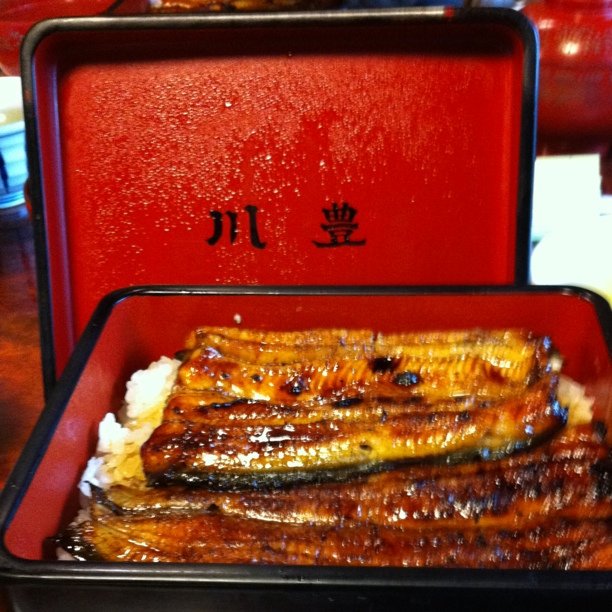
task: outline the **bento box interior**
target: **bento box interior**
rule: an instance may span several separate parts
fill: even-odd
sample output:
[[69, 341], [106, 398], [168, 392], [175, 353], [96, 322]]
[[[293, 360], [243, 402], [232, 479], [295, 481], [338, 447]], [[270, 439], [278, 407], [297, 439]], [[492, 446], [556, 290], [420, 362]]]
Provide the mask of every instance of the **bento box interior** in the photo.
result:
[[18, 558], [37, 560], [53, 558], [47, 539], [74, 517], [78, 507], [77, 483], [87, 460], [95, 450], [98, 423], [105, 413], [119, 408], [125, 391], [125, 384], [131, 373], [164, 355], [172, 355], [181, 348], [188, 332], [197, 325], [239, 325], [250, 328], [290, 330], [318, 327], [370, 328], [385, 332], [398, 331], [443, 330], [472, 327], [493, 328], [526, 328], [538, 334], [549, 335], [565, 359], [565, 373], [586, 386], [587, 393], [596, 398], [597, 417], [612, 425], [612, 368], [609, 347], [592, 301], [579, 292], [517, 290], [492, 292], [403, 294], [390, 292], [376, 295], [344, 294], [216, 294], [212, 292], [166, 293], [132, 292], [115, 300], [107, 320], [94, 321], [96, 328], [103, 323], [99, 338], [90, 353], [80, 346], [72, 359], [85, 364], [74, 388], [70, 385], [59, 393], [49, 409], [63, 411], [46, 450], [41, 446], [42, 459], [19, 505], [5, 535], [5, 545], [10, 554]]
[[[32, 172], [32, 194], [42, 251], [42, 296], [48, 318], [43, 337], [60, 373], [98, 300], [111, 291], [136, 284], [371, 285], [503, 285], [526, 281], [534, 114], [535, 44], [530, 24], [515, 12], [409, 12], [339, 12], [332, 15], [228, 16], [221, 18], [62, 20], [40, 25], [27, 38], [24, 54], [33, 158], [41, 165]], [[349, 227], [339, 245], [325, 229], [328, 214]]]

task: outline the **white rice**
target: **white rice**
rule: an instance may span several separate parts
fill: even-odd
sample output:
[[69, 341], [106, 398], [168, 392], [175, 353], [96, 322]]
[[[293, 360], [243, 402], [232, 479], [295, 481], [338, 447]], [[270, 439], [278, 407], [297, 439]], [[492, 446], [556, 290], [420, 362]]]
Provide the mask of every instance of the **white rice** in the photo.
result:
[[567, 407], [568, 411], [568, 417], [567, 426], [574, 426], [591, 423], [593, 417], [593, 409], [595, 398], [587, 396], [585, 387], [567, 376], [560, 376], [557, 394], [558, 399], [561, 405]]
[[113, 484], [123, 484], [137, 487], [144, 486], [145, 480], [140, 455], [140, 447], [150, 436], [153, 431], [161, 422], [166, 401], [174, 386], [180, 361], [163, 356], [146, 369], [135, 372], [127, 383], [124, 405], [118, 414], [107, 413], [99, 424], [96, 454], [89, 460], [79, 484], [80, 492], [88, 498], [90, 495], [90, 483], [105, 489]]

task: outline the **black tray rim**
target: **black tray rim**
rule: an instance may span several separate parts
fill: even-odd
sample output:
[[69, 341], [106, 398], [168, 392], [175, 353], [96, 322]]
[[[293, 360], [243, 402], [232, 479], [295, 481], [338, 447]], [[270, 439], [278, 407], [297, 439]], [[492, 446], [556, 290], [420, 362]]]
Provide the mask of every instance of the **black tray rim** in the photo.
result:
[[43, 456], [80, 376], [86, 361], [114, 307], [127, 299], [136, 299], [141, 296], [225, 296], [229, 295], [278, 296], [359, 296], [376, 295], [421, 296], [546, 295], [563, 295], [588, 302], [595, 312], [612, 361], [612, 310], [607, 300], [595, 292], [578, 287], [549, 285], [514, 287], [498, 286], [464, 287], [351, 286], [347, 287], [312, 286], [198, 286], [148, 285], [120, 289], [109, 294], [100, 301], [40, 417], [0, 496], [0, 584], [91, 584], [179, 586], [206, 585], [227, 588], [299, 588], [446, 589], [450, 591], [459, 587], [466, 592], [487, 589], [501, 589], [519, 592], [579, 592], [588, 595], [612, 594], [612, 571], [516, 570], [487, 570], [428, 568], [380, 568], [273, 566], [211, 564], [87, 563], [64, 561], [34, 561], [17, 558], [8, 551], [4, 542], [6, 532]]

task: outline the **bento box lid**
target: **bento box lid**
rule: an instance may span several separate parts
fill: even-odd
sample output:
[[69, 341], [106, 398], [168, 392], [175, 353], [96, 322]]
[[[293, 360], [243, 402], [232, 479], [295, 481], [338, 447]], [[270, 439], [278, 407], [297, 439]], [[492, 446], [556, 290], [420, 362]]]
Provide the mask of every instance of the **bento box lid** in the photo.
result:
[[62, 368], [100, 297], [118, 288], [144, 284], [203, 285], [508, 285], [526, 283], [528, 272], [538, 39], [530, 22], [514, 10], [431, 8], [329, 11], [300, 13], [73, 18], [44, 21], [30, 31], [21, 50], [30, 166], [30, 185], [38, 259], [44, 370], [49, 383]]

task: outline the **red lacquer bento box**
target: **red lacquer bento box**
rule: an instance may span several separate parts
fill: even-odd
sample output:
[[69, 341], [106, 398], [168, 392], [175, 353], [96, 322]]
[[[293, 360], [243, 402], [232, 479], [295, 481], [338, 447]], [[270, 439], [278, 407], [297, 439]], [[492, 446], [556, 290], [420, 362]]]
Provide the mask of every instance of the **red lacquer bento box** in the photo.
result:
[[512, 10], [416, 9], [174, 17], [66, 19], [43, 22], [26, 39], [22, 55], [41, 307], [43, 360], [48, 405], [1, 498], [2, 574], [18, 609], [117, 608], [248, 610], [371, 610], [410, 605], [421, 611], [491, 605], [503, 609], [606, 605], [612, 595], [611, 572], [543, 572], [446, 569], [84, 563], [56, 562], [47, 540], [72, 518], [78, 506], [77, 482], [94, 447], [99, 418], [119, 407], [128, 375], [161, 356], [178, 350], [193, 325], [241, 325], [260, 328], [358, 327], [402, 331], [480, 327], [524, 327], [552, 337], [564, 356], [566, 371], [595, 398], [599, 418], [612, 422], [612, 318], [608, 304], [597, 295], [570, 287], [527, 287], [538, 45], [533, 26]]

